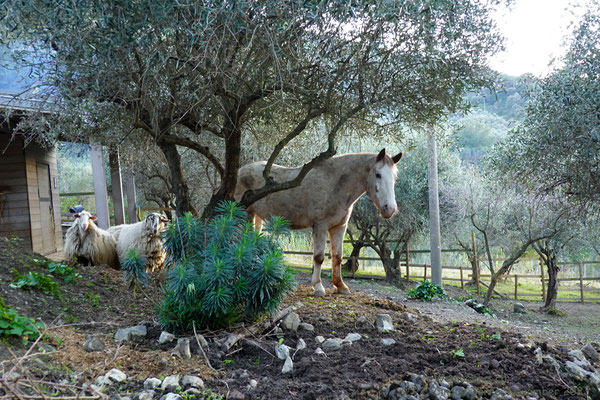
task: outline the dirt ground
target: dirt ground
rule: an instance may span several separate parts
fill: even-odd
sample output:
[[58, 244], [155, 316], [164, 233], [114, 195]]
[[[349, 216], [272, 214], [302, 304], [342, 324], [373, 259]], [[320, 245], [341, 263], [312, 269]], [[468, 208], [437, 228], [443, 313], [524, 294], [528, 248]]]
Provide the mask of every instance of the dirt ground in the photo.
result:
[[[537, 303], [525, 303], [529, 313], [513, 314], [512, 302], [494, 301], [493, 309], [498, 318], [478, 314], [458, 301], [436, 301], [428, 303], [406, 299], [404, 290], [366, 281], [346, 280], [353, 292], [346, 296], [334, 295], [330, 288], [324, 298], [312, 298], [308, 274], [297, 274], [298, 290], [285, 303], [295, 305], [302, 321], [314, 325], [314, 331], [285, 331], [281, 340], [293, 349], [301, 338], [308, 346], [294, 355], [294, 371], [290, 374], [281, 374], [283, 362], [274, 356], [274, 347], [281, 339], [273, 331], [251, 338], [252, 345], [245, 343], [231, 349], [229, 353], [209, 352], [208, 357], [214, 370], [208, 367], [192, 337], [192, 359], [184, 360], [170, 356], [174, 344], [158, 345], [157, 340], [161, 330], [155, 319], [155, 308], [160, 300], [160, 281], [153, 278], [150, 287], [135, 294], [123, 283], [122, 273], [105, 267], [78, 267], [83, 279], [61, 286], [61, 299], [35, 291], [25, 291], [10, 287], [16, 269], [19, 273], [43, 269], [31, 261], [34, 256], [17, 243], [0, 238], [0, 295], [7, 305], [17, 308], [21, 314], [43, 321], [49, 328], [44, 342], [50, 353], [48, 364], [37, 373], [39, 379], [56, 380], [68, 377], [78, 385], [92, 382], [98, 376], [115, 367], [135, 378], [119, 389], [133, 394], [140, 391], [144, 378], [170, 375], [174, 373], [200, 375], [214, 392], [226, 396], [236, 390], [249, 399], [354, 399], [383, 398], [389, 384], [415, 373], [439, 379], [468, 381], [476, 388], [479, 398], [489, 398], [496, 389], [502, 388], [516, 398], [531, 396], [553, 399], [586, 398], [585, 389], [546, 364], [537, 366], [533, 352], [538, 347], [558, 360], [567, 360], [567, 349], [579, 348], [582, 343], [600, 341], [600, 304], [560, 304], [559, 308], [566, 316], [550, 316], [536, 312]], [[349, 333], [358, 333], [363, 337], [360, 341], [324, 355], [315, 353], [317, 336], [343, 338]], [[111, 338], [117, 329], [145, 323], [149, 333], [144, 341], [122, 345]], [[27, 351], [20, 341], [0, 341], [0, 357], [4, 363]], [[379, 333], [374, 325], [375, 314], [388, 313], [395, 323], [395, 332]], [[81, 346], [88, 334], [98, 335], [107, 348], [102, 352], [86, 353]], [[448, 288], [450, 296], [456, 299], [468, 295], [458, 289]], [[381, 338], [393, 338], [398, 343], [388, 347], [380, 345]], [[221, 337], [226, 333], [203, 331], [208, 340]], [[254, 390], [246, 389], [251, 378], [259, 382]], [[415, 321], [406, 320], [406, 312], [416, 315]], [[464, 357], [456, 356], [458, 350], [464, 351]], [[244, 328], [230, 328], [242, 332]]]

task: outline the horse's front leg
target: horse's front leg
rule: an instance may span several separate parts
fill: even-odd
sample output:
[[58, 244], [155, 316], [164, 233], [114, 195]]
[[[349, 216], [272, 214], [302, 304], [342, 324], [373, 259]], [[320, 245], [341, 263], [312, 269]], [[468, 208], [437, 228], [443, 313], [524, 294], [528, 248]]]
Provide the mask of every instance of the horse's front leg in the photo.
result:
[[320, 297], [325, 295], [325, 290], [321, 281], [321, 269], [324, 258], [325, 249], [327, 237], [327, 229], [316, 224], [313, 228], [313, 270], [311, 282], [314, 289], [314, 296]]
[[336, 288], [337, 293], [344, 294], [349, 294], [350, 290], [343, 281], [341, 273], [341, 268], [343, 253], [343, 241], [346, 231], [347, 225], [342, 225], [342, 226], [334, 228], [329, 231], [331, 246], [332, 268], [332, 276], [333, 284]]

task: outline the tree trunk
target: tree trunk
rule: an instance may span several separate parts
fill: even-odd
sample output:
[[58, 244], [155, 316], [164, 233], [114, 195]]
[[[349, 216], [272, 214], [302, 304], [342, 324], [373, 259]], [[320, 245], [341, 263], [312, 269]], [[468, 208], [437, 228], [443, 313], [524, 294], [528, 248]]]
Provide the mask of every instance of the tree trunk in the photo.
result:
[[[203, 219], [209, 219], [214, 215], [215, 209], [219, 202], [226, 200], [233, 200], [237, 183], [238, 171], [240, 167], [241, 145], [241, 130], [239, 121], [227, 124], [224, 129], [225, 147], [225, 162], [224, 171], [219, 189], [213, 195], [204, 210], [202, 216]], [[235, 119], [239, 119], [237, 115]]]
[[546, 265], [548, 273], [548, 282], [546, 300], [544, 306], [539, 310], [546, 312], [555, 308], [555, 300], [556, 302], [558, 288], [557, 275], [559, 271], [559, 267], [557, 263], [555, 250], [548, 246], [541, 246], [535, 250], [537, 250]]
[[386, 281], [392, 284], [401, 288], [402, 286], [400, 266], [400, 259], [401, 251], [397, 250], [393, 252], [387, 249], [383, 249], [380, 255], [386, 275]]
[[187, 212], [190, 212], [197, 216], [198, 213], [191, 203], [188, 187], [183, 174], [180, 155], [175, 144], [160, 142], [158, 144], [165, 157], [169, 167], [173, 189], [176, 200], [176, 215], [181, 216]]
[[430, 246], [431, 252], [431, 263], [432, 283], [436, 285], [442, 286], [441, 246], [439, 203], [438, 183], [437, 160], [437, 152], [435, 134], [431, 128], [428, 133], [428, 142], [429, 162], [428, 171], [429, 203]]
[[353, 247], [351, 253], [349, 257], [347, 257], [346, 261], [342, 266], [343, 271], [348, 273], [355, 274], [359, 267], [358, 257], [360, 256], [360, 252], [364, 246], [364, 242], [360, 239], [352, 243]]

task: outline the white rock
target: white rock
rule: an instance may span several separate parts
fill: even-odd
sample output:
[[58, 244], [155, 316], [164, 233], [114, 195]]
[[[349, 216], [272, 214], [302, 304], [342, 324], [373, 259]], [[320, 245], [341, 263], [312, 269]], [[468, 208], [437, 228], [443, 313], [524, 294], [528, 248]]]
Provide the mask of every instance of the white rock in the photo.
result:
[[315, 339], [318, 344], [322, 344], [325, 340], [326, 339], [322, 336], [316, 336]]
[[168, 343], [172, 342], [175, 338], [175, 335], [172, 334], [166, 331], [162, 331], [158, 340], [158, 343], [161, 344]]
[[105, 377], [107, 381], [118, 382], [124, 382], [127, 378], [126, 374], [121, 371], [117, 369], [114, 368], [105, 374]]
[[309, 323], [300, 323], [298, 327], [298, 330], [303, 331], [307, 331], [311, 332], [315, 329], [313, 325]]
[[130, 341], [139, 338], [145, 337], [147, 334], [147, 329], [145, 325], [139, 325], [131, 327], [119, 329], [115, 334], [114, 339], [117, 341]]
[[191, 358], [190, 341], [189, 339], [181, 338], [182, 339], [178, 339], [177, 344], [173, 350], [172, 351], [172, 355], [178, 356], [179, 357], [183, 359], [187, 359]]
[[255, 379], [251, 379], [249, 382], [248, 388], [249, 390], [253, 390], [257, 388], [258, 383]]
[[344, 339], [345, 341], [354, 342], [358, 341], [362, 339], [362, 337], [360, 334], [356, 333], [349, 333]]
[[162, 397], [161, 400], [181, 400], [182, 398], [182, 396], [178, 394], [172, 393], [168, 393], [167, 395]]
[[388, 314], [377, 314], [376, 317], [376, 324], [377, 330], [381, 333], [385, 332], [394, 331], [394, 327], [393, 322], [390, 315]]
[[185, 387], [192, 387], [201, 389], [204, 388], [204, 382], [200, 377], [189, 375], [184, 375], [182, 379], [181, 384]]
[[294, 312], [292, 312], [288, 314], [282, 319], [281, 324], [282, 328], [287, 329], [285, 330], [297, 331], [300, 323], [300, 318], [298, 314]]
[[160, 386], [161, 382], [161, 380], [157, 378], [152, 377], [145, 380], [143, 385], [144, 389], [152, 390], [155, 389]]
[[306, 348], [307, 346], [305, 341], [301, 338], [297, 341], [296, 350], [302, 350]]
[[584, 346], [583, 346], [581, 350], [585, 356], [593, 362], [597, 362], [600, 361], [600, 356], [593, 346], [589, 343], [588, 343]]
[[315, 354], [321, 355], [325, 355], [325, 353], [321, 348], [317, 348], [315, 351]]
[[336, 338], [332, 338], [325, 340], [322, 345], [322, 349], [327, 352], [331, 351], [335, 351], [341, 349], [343, 343], [342, 339]]
[[153, 400], [156, 394], [153, 390], [144, 390], [137, 395], [137, 399], [140, 400]]
[[543, 363], [543, 358], [542, 349], [539, 347], [538, 346], [534, 352], [534, 354], [536, 359], [536, 363], [539, 365], [542, 365]]
[[180, 376], [178, 375], [170, 375], [172, 376], [167, 376], [163, 381], [161, 385], [161, 389], [164, 391], [170, 391], [175, 390], [179, 385], [180, 387], [179, 380]]
[[282, 360], [286, 360], [289, 356], [290, 347], [284, 344], [277, 344], [275, 347], [275, 352], [278, 358]]
[[396, 342], [394, 339], [390, 338], [382, 338], [380, 342], [381, 342], [382, 345], [387, 346], [391, 346], [397, 343]]
[[293, 370], [293, 362], [289, 356], [286, 359], [282, 369], [282, 373], [284, 374], [291, 373]]

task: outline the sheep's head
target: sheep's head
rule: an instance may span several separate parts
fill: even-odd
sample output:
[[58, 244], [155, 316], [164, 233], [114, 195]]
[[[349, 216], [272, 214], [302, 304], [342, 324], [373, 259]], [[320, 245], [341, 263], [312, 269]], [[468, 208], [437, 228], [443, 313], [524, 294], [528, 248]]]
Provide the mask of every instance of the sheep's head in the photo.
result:
[[153, 213], [146, 216], [145, 221], [146, 230], [150, 233], [151, 236], [155, 236], [161, 234], [168, 220], [165, 216], [157, 213]]
[[81, 211], [80, 213], [76, 214], [74, 214], [74, 217], [81, 231], [86, 232], [89, 228], [91, 223], [93, 223], [89, 221], [93, 221], [97, 220], [97, 217], [92, 215], [89, 212], [85, 211]]

